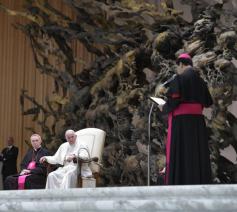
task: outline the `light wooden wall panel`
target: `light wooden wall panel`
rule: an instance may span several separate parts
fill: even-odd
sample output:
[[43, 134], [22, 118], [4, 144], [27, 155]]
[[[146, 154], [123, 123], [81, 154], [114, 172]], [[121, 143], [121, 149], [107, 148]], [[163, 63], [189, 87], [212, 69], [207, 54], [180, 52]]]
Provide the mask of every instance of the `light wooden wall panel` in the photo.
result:
[[[53, 81], [50, 77], [40, 74], [40, 72], [36, 70], [31, 48], [29, 41], [21, 31], [14, 28], [11, 24], [16, 22], [25, 23], [26, 19], [22, 18], [9, 16], [0, 10], [0, 87], [0, 149], [1, 151], [6, 144], [6, 140], [9, 136], [13, 136], [15, 140], [15, 145], [19, 147], [19, 151], [18, 164], [19, 164], [28, 147], [27, 146], [24, 141], [29, 140], [30, 132], [25, 129], [27, 127], [31, 127], [41, 134], [40, 127], [35, 123], [33, 123], [30, 116], [22, 116], [20, 109], [20, 92], [22, 88], [28, 90], [28, 95], [35, 97], [38, 102], [45, 105], [45, 96], [50, 95], [53, 89]], [[75, 55], [85, 61], [87, 66], [95, 57], [87, 52], [79, 42], [73, 43]], [[49, 2], [64, 13], [73, 17], [73, 12], [59, 0], [52, 0]], [[1, 3], [12, 9], [19, 10], [24, 0], [2, 0]], [[75, 67], [75, 71], [79, 72], [85, 65], [77, 64]], [[32, 106], [26, 101], [26, 107]]]

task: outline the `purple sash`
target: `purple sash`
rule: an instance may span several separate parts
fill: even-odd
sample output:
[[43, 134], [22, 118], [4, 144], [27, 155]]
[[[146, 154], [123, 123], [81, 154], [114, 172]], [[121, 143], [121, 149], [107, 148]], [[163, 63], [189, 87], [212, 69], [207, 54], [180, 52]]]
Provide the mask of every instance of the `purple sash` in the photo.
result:
[[[26, 177], [30, 175], [31, 174], [25, 174], [27, 175], [22, 175], [18, 177], [18, 190], [24, 190], [25, 186], [25, 183]], [[34, 161], [32, 161], [28, 164], [27, 169], [31, 170], [36, 168], [36, 162]]]

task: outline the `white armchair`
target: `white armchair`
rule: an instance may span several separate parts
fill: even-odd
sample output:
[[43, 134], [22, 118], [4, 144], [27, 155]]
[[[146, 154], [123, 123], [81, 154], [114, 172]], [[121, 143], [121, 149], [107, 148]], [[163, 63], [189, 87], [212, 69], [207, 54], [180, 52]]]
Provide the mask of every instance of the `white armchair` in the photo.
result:
[[[89, 179], [91, 180], [95, 179], [96, 181], [100, 170], [100, 166], [97, 164], [101, 162], [102, 154], [104, 147], [104, 145], [106, 134], [103, 130], [96, 128], [86, 128], [76, 132], [77, 136], [77, 141], [84, 146], [88, 147], [90, 159], [94, 158], [98, 158], [98, 163], [92, 162], [94, 161], [89, 160], [89, 166], [91, 170], [94, 177], [95, 178]], [[83, 186], [83, 182], [85, 184], [87, 183], [86, 179], [82, 179], [81, 178], [79, 185], [82, 185], [80, 186], [84, 187], [89, 187], [85, 185]], [[83, 159], [81, 162], [83, 163]]]

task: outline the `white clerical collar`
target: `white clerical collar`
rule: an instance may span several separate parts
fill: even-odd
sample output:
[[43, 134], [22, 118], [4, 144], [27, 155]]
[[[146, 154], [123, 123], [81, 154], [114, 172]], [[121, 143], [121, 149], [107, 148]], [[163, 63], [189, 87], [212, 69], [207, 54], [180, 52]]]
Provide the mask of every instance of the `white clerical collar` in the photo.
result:
[[40, 151], [41, 146], [37, 149], [33, 148], [33, 149], [36, 153], [39, 149]]

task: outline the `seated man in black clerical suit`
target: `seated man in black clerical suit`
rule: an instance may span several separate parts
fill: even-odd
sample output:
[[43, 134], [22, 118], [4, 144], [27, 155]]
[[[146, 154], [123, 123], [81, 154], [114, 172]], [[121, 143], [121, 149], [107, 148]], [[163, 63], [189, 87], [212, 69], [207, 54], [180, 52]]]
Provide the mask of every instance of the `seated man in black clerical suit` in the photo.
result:
[[7, 140], [7, 147], [3, 149], [1, 154], [0, 155], [0, 159], [3, 163], [2, 173], [3, 177], [3, 181], [5, 180], [7, 176], [15, 174], [17, 174], [17, 163], [18, 149], [15, 145], [14, 147], [14, 141], [13, 137], [10, 136]]
[[46, 171], [47, 173], [46, 167], [42, 164], [38, 162], [41, 157], [49, 155], [47, 150], [41, 147], [41, 143], [42, 143], [41, 137], [37, 134], [33, 134], [30, 139], [31, 141], [32, 149], [29, 150], [26, 154], [22, 161], [21, 166], [21, 170], [20, 174], [8, 176], [4, 182], [4, 189], [8, 190], [17, 189], [19, 190], [24, 189], [38, 189], [45, 188], [46, 178]]

